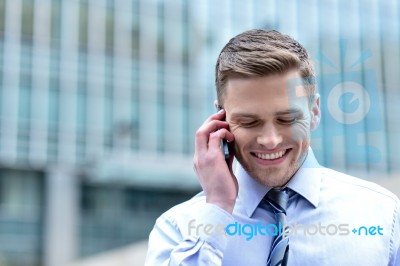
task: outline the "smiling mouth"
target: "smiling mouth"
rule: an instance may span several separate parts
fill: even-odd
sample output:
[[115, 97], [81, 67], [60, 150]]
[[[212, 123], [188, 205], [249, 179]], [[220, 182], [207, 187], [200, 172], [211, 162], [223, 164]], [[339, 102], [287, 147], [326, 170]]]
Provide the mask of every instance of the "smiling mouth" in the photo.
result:
[[250, 153], [254, 156], [260, 159], [265, 160], [269, 160], [271, 161], [276, 160], [282, 157], [288, 153], [291, 149], [286, 149], [281, 151], [273, 153]]

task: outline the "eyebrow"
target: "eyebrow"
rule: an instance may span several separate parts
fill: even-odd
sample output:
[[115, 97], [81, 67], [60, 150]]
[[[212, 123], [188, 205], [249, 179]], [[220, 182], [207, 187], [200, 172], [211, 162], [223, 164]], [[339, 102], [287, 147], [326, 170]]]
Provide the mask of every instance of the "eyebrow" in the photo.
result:
[[231, 119], [240, 118], [252, 118], [257, 119], [258, 117], [258, 115], [246, 113], [234, 113], [231, 115]]
[[[290, 108], [290, 109], [282, 111], [275, 112], [274, 115], [276, 116], [287, 115], [291, 115], [302, 114], [302, 110], [297, 108]], [[231, 116], [232, 119], [239, 118], [252, 118], [256, 119], [260, 117], [259, 116], [255, 114], [247, 113], [233, 113]]]
[[276, 115], [289, 115], [298, 114], [302, 114], [302, 110], [297, 108], [292, 108], [287, 110], [281, 111], [279, 111], [274, 114]]

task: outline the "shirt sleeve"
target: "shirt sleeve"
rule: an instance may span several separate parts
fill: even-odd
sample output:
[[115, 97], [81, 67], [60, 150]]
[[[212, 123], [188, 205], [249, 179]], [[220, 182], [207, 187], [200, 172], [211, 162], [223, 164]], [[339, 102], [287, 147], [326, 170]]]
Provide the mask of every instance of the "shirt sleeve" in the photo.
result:
[[196, 208], [196, 212], [187, 219], [182, 217], [182, 214], [172, 212], [179, 217], [175, 217], [173, 214], [169, 215], [165, 214], [158, 218], [149, 238], [148, 249], [145, 266], [201, 266], [206, 265], [217, 266], [222, 264], [223, 254], [227, 244], [228, 239], [225, 230], [226, 225], [233, 222], [233, 218], [230, 214], [218, 207], [212, 204], [205, 203], [201, 208]]

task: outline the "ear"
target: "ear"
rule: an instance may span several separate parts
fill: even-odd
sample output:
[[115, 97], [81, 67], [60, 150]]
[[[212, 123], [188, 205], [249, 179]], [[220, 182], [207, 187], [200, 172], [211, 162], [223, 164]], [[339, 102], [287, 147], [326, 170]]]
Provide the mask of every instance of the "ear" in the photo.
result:
[[311, 119], [310, 130], [315, 130], [319, 125], [321, 117], [320, 102], [320, 96], [317, 92], [314, 97], [313, 101], [311, 105]]

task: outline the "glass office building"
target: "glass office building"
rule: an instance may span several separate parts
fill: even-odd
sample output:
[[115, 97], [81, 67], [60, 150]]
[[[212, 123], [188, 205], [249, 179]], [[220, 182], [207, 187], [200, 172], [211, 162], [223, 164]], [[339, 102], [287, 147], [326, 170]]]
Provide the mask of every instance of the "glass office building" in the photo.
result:
[[[315, 60], [319, 90], [326, 107], [336, 99], [343, 111], [324, 108], [321, 128], [314, 136], [314, 148], [321, 162], [330, 167], [367, 177], [393, 173], [400, 171], [400, 157], [395, 154], [400, 145], [400, 125], [398, 117], [400, 52], [399, 16], [400, 6], [397, 1], [331, 1], [225, 0], [221, 1], [103, 0], [0, 0], [0, 265], [60, 265], [73, 259], [117, 247], [146, 238], [157, 216], [171, 206], [192, 196], [200, 189], [192, 169], [193, 140], [195, 132], [205, 118], [214, 111], [214, 65], [220, 49], [233, 35], [251, 28], [276, 29], [291, 35], [307, 47]], [[367, 111], [358, 120], [348, 114], [361, 106]], [[360, 88], [367, 91], [354, 100], [352, 94]], [[335, 98], [332, 92], [338, 89], [344, 96]]]

